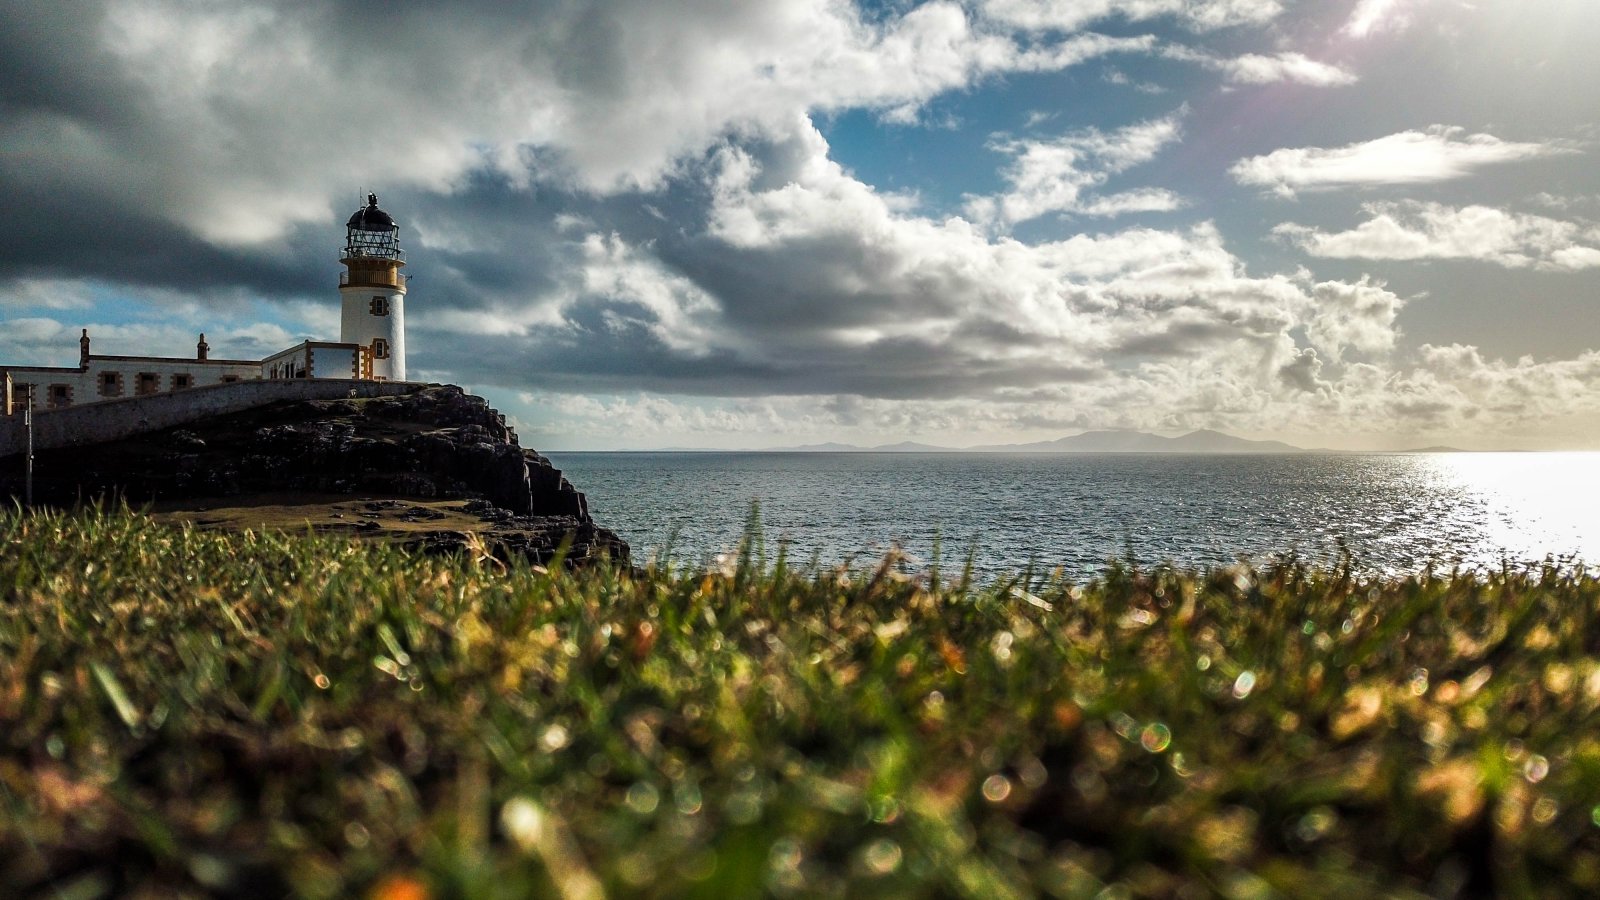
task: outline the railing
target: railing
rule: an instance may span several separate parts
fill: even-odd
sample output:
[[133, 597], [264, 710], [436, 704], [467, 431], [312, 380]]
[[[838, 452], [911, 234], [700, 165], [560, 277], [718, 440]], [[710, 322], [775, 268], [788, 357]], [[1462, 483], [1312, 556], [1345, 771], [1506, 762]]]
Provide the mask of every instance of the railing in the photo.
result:
[[340, 249], [341, 259], [358, 258], [370, 258], [400, 261], [404, 263], [406, 256], [405, 251], [396, 247], [388, 247], [376, 245], [356, 245], [348, 244]]

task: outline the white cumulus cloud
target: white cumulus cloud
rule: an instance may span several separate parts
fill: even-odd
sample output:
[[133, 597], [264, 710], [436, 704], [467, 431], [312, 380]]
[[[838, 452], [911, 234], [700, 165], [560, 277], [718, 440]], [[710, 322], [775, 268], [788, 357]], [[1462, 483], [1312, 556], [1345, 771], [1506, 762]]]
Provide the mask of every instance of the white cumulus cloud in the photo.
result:
[[1152, 159], [1163, 149], [1181, 138], [1180, 113], [1130, 126], [1107, 133], [1092, 128], [1045, 140], [1004, 140], [991, 146], [1013, 158], [1002, 174], [1012, 188], [998, 197], [969, 197], [966, 211], [978, 222], [1011, 225], [1054, 212], [1105, 217], [1130, 212], [1173, 210], [1183, 205], [1180, 196], [1160, 188], [1143, 188], [1100, 196], [1093, 191], [1106, 183], [1110, 177]]
[[1327, 282], [1316, 284], [1311, 292], [1315, 310], [1307, 327], [1308, 338], [1334, 361], [1339, 361], [1347, 349], [1371, 355], [1387, 353], [1393, 349], [1398, 335], [1394, 320], [1404, 301], [1381, 284], [1364, 278], [1357, 283]]

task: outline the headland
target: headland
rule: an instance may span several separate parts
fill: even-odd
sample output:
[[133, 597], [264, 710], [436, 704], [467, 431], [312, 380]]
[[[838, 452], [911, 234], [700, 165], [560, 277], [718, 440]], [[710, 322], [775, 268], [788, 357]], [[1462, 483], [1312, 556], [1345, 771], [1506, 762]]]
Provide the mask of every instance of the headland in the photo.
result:
[[[40, 414], [40, 428], [57, 438], [36, 453], [32, 484], [35, 503], [61, 508], [106, 501], [148, 507], [158, 520], [214, 528], [276, 528], [341, 533], [436, 551], [478, 548], [502, 557], [519, 554], [545, 563], [565, 544], [568, 559], [585, 560], [598, 553], [626, 560], [627, 542], [591, 519], [585, 498], [544, 456], [520, 446], [515, 432], [486, 401], [456, 386], [371, 383], [336, 400], [296, 397], [320, 382], [256, 381], [165, 395], [124, 403], [180, 403], [190, 411], [166, 428], [159, 408], [152, 407], [144, 429], [126, 415], [104, 426], [75, 425], [77, 436], [116, 435], [102, 440], [72, 440], [74, 429], [50, 429], [52, 417], [91, 417], [104, 424], [123, 404], [103, 404]], [[23, 460], [14, 454], [0, 459], [0, 495], [21, 498], [25, 492]], [[216, 414], [195, 412], [194, 396], [250, 392], [245, 408], [220, 407]]]

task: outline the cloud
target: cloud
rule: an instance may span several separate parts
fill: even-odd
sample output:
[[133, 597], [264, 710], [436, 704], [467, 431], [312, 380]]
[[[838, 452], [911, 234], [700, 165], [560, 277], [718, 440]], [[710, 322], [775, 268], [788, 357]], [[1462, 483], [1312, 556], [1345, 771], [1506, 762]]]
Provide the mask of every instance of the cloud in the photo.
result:
[[1102, 78], [1106, 83], [1128, 86], [1139, 92], [1153, 95], [1167, 93], [1167, 88], [1153, 82], [1132, 80], [1126, 73], [1114, 68], [1106, 69]]
[[[772, 0], [764, 3], [665, 5], [649, 0], [465, 1], [454, 5], [446, 28], [431, 9], [347, 0], [192, 3], [175, 0], [87, 0], [66, 13], [53, 4], [31, 4], [9, 12], [0, 81], [17, 87], [0, 100], [0, 189], [49, 219], [71, 204], [148, 234], [147, 222], [175, 229], [217, 248], [249, 248], [284, 240], [297, 223], [322, 222], [338, 214], [331, 199], [380, 183], [448, 193], [481, 169], [500, 173], [513, 188], [550, 182], [598, 193], [657, 189], [686, 163], [730, 133], [761, 134], [787, 125], [797, 113], [841, 109], [912, 110], [933, 97], [998, 73], [1059, 70], [1108, 53], [1149, 48], [1152, 39], [1087, 34], [1029, 41], [976, 27], [961, 4], [938, 0], [868, 22], [854, 5], [821, 0]], [[351, 22], [365, 22], [359, 39], [349, 39]]]
[[[417, 276], [409, 318], [411, 366], [426, 377], [527, 394], [545, 424], [632, 441], [654, 420], [679, 433], [749, 435], [748, 445], [831, 430], [901, 436], [1108, 427], [1379, 432], [1407, 421], [1518, 423], [1525, 408], [1574, 415], [1599, 407], [1593, 358], [1508, 364], [1471, 348], [1412, 349], [1397, 338], [1401, 299], [1380, 284], [1251, 271], [1214, 225], [1197, 216], [1180, 228], [1128, 227], [1111, 215], [1180, 206], [1176, 192], [1117, 179], [1180, 144], [1181, 114], [1108, 130], [1072, 129], [1078, 102], [1056, 103], [1062, 136], [999, 139], [1001, 185], [954, 215], [915, 193], [874, 188], [838, 163], [814, 122], [854, 109], [881, 124], [949, 115], [935, 99], [970, 90], [1014, 102], [1015, 73], [1056, 72], [1094, 59], [1167, 52], [1141, 23], [1200, 31], [1272, 24], [1285, 5], [1274, 0], [939, 0], [871, 6], [834, 0], [664, 4], [653, 0], [462, 0], [445, 23], [435, 9], [367, 0], [90, 0], [13, 4], [0, 35], [0, 178], [9, 227], [0, 248], [0, 307], [13, 315], [0, 339], [0, 360], [71, 362], [81, 318], [101, 349], [186, 354], [202, 328], [219, 354], [252, 357], [337, 327], [328, 223], [348, 214], [361, 188], [376, 187], [400, 217]], [[1337, 149], [1287, 150], [1239, 163], [1234, 177], [1283, 193], [1458, 177], [1492, 164], [1567, 151], [1436, 128]], [[1273, 32], [1218, 35], [1234, 55], [1182, 51], [1229, 83], [1347, 84], [1351, 73], [1282, 48], [1240, 51]], [[1596, 242], [1580, 233], [1566, 243], [1526, 239], [1506, 245], [1541, 269], [1593, 266]], [[1032, 243], [1015, 239], [1009, 226], [1053, 215], [1081, 216], [1095, 226], [1079, 235], [1042, 223]], [[1405, 206], [1382, 214], [1430, 242], [1455, 233]], [[1346, 240], [1290, 224], [1279, 233], [1298, 242]], [[1515, 408], [1517, 393], [1544, 388], [1568, 392]], [[1087, 92], [1118, 76], [1106, 71], [1076, 79]], [[1102, 20], [1124, 37], [1082, 32]], [[1085, 95], [1085, 115], [1107, 112]]]
[[1250, 54], [1227, 58], [1181, 46], [1168, 46], [1160, 52], [1169, 58], [1197, 63], [1207, 68], [1224, 73], [1225, 79], [1231, 84], [1254, 85], [1285, 82], [1324, 87], [1344, 86], [1356, 83], [1359, 79], [1355, 74], [1337, 66], [1317, 61], [1297, 52], [1282, 52], [1272, 55]]
[[46, 310], [86, 309], [92, 307], [92, 289], [90, 283], [83, 279], [46, 279], [24, 278], [0, 285], [0, 308]]
[[806, 435], [838, 424], [830, 417], [819, 414], [818, 405], [787, 397], [728, 400], [632, 393], [621, 395], [580, 395], [523, 392], [519, 398], [528, 418], [555, 419], [561, 424], [547, 428], [523, 424], [518, 431], [529, 436], [540, 435], [556, 440], [569, 439], [574, 429], [592, 437], [601, 437], [625, 446], [658, 446], [666, 442], [744, 435], [770, 438], [779, 435]]
[[1229, 81], [1238, 84], [1262, 84], [1278, 82], [1292, 82], [1318, 86], [1341, 86], [1355, 83], [1358, 79], [1354, 74], [1333, 65], [1316, 61], [1298, 53], [1288, 52], [1270, 56], [1250, 54], [1220, 61]]
[[1485, 167], [1575, 152], [1572, 148], [1558, 143], [1509, 142], [1487, 134], [1467, 134], [1462, 128], [1433, 126], [1424, 131], [1406, 131], [1370, 141], [1333, 148], [1288, 148], [1241, 160], [1229, 170], [1239, 184], [1269, 188], [1282, 197], [1292, 197], [1299, 191], [1324, 191], [1343, 187], [1432, 183], [1465, 177]]
[[1491, 411], [1499, 415], [1500, 426], [1510, 431], [1518, 424], [1600, 410], [1600, 351], [1587, 351], [1572, 359], [1541, 362], [1526, 357], [1516, 360], [1488, 359], [1475, 347], [1453, 344], [1444, 346], [1424, 345], [1418, 349], [1419, 366], [1405, 377], [1408, 394], [1429, 396], [1450, 413], [1447, 421], [1456, 424]]
[[717, 301], [689, 279], [670, 271], [652, 256], [639, 252], [614, 233], [608, 236], [589, 234], [584, 241], [583, 296], [636, 306], [638, 311], [631, 315], [619, 306], [608, 310], [608, 323], [612, 328], [624, 331], [636, 327], [648, 333], [670, 352], [694, 356], [703, 355], [715, 336], [707, 320], [720, 311]]
[[1399, 335], [1395, 325], [1396, 316], [1403, 304], [1402, 299], [1386, 289], [1382, 283], [1375, 283], [1364, 277], [1357, 283], [1325, 282], [1315, 285], [1311, 291], [1314, 310], [1306, 329], [1308, 338], [1334, 362], [1341, 361], [1347, 349], [1370, 355], [1381, 355], [1392, 351]]
[[[710, 158], [705, 173], [712, 204], [702, 225], [675, 228], [650, 217], [619, 233], [592, 232], [569, 246], [563, 277], [525, 307], [555, 313], [551, 323], [491, 335], [434, 333], [417, 345], [471, 341], [472, 353], [451, 351], [460, 381], [578, 393], [638, 390], [698, 396], [848, 396], [923, 405], [947, 401], [1012, 403], [1010, 415], [1023, 415], [1024, 397], [1076, 396], [1150, 366], [1194, 373], [1233, 403], [1282, 389], [1269, 376], [1295, 348], [1286, 336], [1310, 316], [1314, 303], [1307, 291], [1285, 277], [1249, 278], [1209, 223], [1180, 231], [1128, 229], [1030, 245], [995, 236], [961, 218], [929, 219], [903, 198], [865, 186], [831, 159], [822, 135], [800, 123], [795, 138], [774, 144], [727, 143]], [[1214, 385], [1221, 372], [1230, 376], [1227, 391]], [[1109, 152], [1123, 160], [1147, 151]]]
[[1193, 29], [1203, 31], [1239, 25], [1259, 25], [1271, 21], [1283, 12], [1280, 0], [984, 0], [981, 5], [984, 15], [996, 21], [1023, 29], [1074, 31], [1092, 23], [1109, 18], [1120, 18], [1136, 22], [1164, 16], [1175, 17]]
[[966, 210], [976, 221], [1008, 226], [1054, 212], [1091, 216], [1111, 216], [1131, 212], [1166, 211], [1181, 207], [1183, 201], [1171, 191], [1149, 187], [1102, 196], [1092, 193], [1114, 175], [1154, 158], [1164, 148], [1181, 139], [1180, 113], [1123, 128], [1109, 134], [1090, 128], [1048, 140], [1004, 140], [990, 145], [993, 149], [1012, 157], [1012, 163], [1001, 173], [1012, 189], [997, 197], [969, 197]]
[[1592, 207], [1600, 206], [1600, 195], [1559, 195], [1544, 190], [1528, 198], [1527, 202], [1548, 209], [1564, 212], [1577, 208]]
[[[0, 334], [0, 359], [9, 364], [57, 366], [76, 366], [78, 358], [78, 340], [81, 328], [88, 328], [96, 355], [161, 355], [187, 358], [193, 355], [197, 330], [182, 322], [95, 323], [91, 321], [68, 324], [54, 318], [29, 316], [10, 319]], [[278, 325], [260, 322], [226, 322], [205, 331], [213, 352], [213, 358], [259, 359], [289, 346], [299, 339], [296, 334]]]
[[1303, 392], [1314, 393], [1330, 390], [1331, 384], [1321, 378], [1323, 364], [1314, 348], [1306, 348], [1292, 355], [1289, 361], [1280, 367], [1278, 371], [1279, 376], [1285, 383]]
[[[1210, 426], [1248, 433], [1292, 431], [1380, 436], [1397, 430], [1510, 434], [1541, 415], [1581, 417], [1600, 410], [1600, 353], [1544, 363], [1495, 361], [1476, 351], [1404, 351], [1396, 321], [1405, 300], [1369, 278], [1351, 282], [1250, 277], [1210, 224], [1175, 232], [1137, 228], [1029, 245], [989, 235], [960, 219], [930, 220], [900, 198], [874, 191], [830, 160], [822, 137], [813, 131], [778, 147], [722, 147], [710, 170], [714, 197], [703, 235], [629, 243], [624, 257], [656, 257], [639, 277], [686, 278], [714, 302], [701, 305], [691, 292], [666, 291], [684, 310], [659, 320], [638, 308], [640, 328], [616, 337], [589, 326], [589, 301], [575, 297], [560, 333], [533, 332], [503, 355], [556, 395], [628, 383], [675, 396], [679, 411], [661, 410], [676, 434], [716, 432], [739, 447], [796, 442], [773, 435], [829, 434], [867, 444], [915, 435], [949, 444], [982, 443], [992, 434], [1046, 435], [1076, 428], [1122, 427], [1175, 430]], [[639, 401], [610, 400], [575, 425], [639, 443], [620, 429]], [[690, 327], [704, 350], [669, 352], [666, 332]], [[1566, 392], [1524, 407], [1507, 406], [1510, 396], [1550, 386]], [[767, 411], [807, 426], [795, 432], [767, 422]], [[570, 360], [579, 352], [592, 361], [587, 371]], [[606, 369], [626, 364], [626, 383]]]
[[1508, 268], [1535, 268], [1548, 271], [1564, 271], [1600, 267], [1600, 227], [1475, 205], [1458, 208], [1435, 203], [1411, 201], [1396, 203], [1369, 203], [1362, 208], [1370, 217], [1352, 230], [1330, 233], [1292, 223], [1277, 226], [1273, 231], [1313, 256], [1329, 258], [1403, 260], [1460, 259], [1485, 261]]
[[617, 222], [615, 215], [586, 213], [571, 220], [557, 280], [522, 305], [549, 317], [532, 326], [492, 336], [428, 332], [425, 341], [451, 363], [452, 381], [518, 391], [537, 384], [539, 398], [527, 412], [555, 440], [605, 445], [769, 446], [828, 437], [870, 445], [910, 437], [956, 445], [1053, 436], [1070, 429], [1120, 427], [1176, 431], [1208, 426], [1243, 433], [1334, 433], [1377, 440], [1397, 430], [1508, 434], [1536, 419], [1519, 408], [1485, 407], [1549, 383], [1569, 392], [1531, 406], [1557, 417], [1600, 412], [1600, 365], [1589, 375], [1588, 356], [1526, 365], [1497, 361], [1475, 350], [1478, 368], [1406, 347], [1397, 321], [1406, 301], [1380, 282], [1251, 275], [1210, 223], [1177, 230], [1127, 228], [1025, 244], [957, 218], [928, 217], [914, 200], [865, 185], [832, 159], [822, 134], [803, 119], [781, 141], [727, 141], [686, 177], [711, 198], [703, 218], [679, 214], [673, 190], [657, 197], [669, 223], [646, 214], [610, 230], [589, 229], [580, 220]]
[[1340, 32], [1358, 39], [1364, 39], [1380, 33], [1402, 31], [1410, 26], [1416, 9], [1427, 4], [1430, 0], [1359, 0]]

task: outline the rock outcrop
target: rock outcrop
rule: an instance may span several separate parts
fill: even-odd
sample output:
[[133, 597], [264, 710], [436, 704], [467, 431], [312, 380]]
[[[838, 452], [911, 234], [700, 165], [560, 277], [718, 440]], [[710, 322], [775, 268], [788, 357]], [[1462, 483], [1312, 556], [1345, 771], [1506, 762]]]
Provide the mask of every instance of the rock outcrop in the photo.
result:
[[[115, 442], [47, 451], [36, 456], [34, 494], [37, 503], [66, 506], [86, 499], [120, 497], [133, 504], [274, 494], [385, 496], [427, 500], [468, 499], [498, 548], [543, 559], [569, 535], [575, 557], [601, 550], [625, 559], [627, 543], [591, 520], [585, 498], [545, 457], [519, 446], [515, 433], [486, 401], [452, 385], [426, 387], [405, 396], [349, 400], [286, 401]], [[20, 466], [6, 465], [0, 475], [0, 494], [21, 495]], [[440, 532], [423, 543], [430, 547], [452, 547], [452, 535]]]

